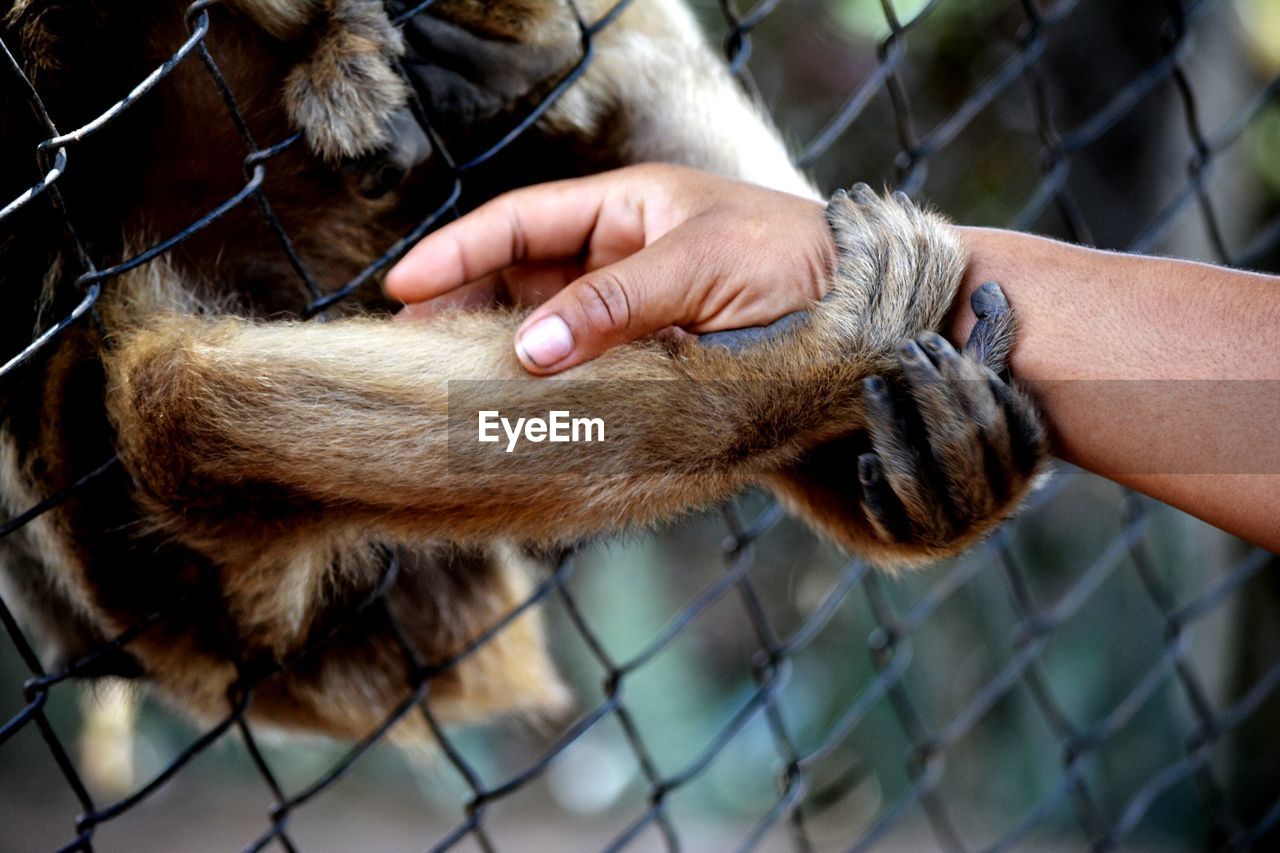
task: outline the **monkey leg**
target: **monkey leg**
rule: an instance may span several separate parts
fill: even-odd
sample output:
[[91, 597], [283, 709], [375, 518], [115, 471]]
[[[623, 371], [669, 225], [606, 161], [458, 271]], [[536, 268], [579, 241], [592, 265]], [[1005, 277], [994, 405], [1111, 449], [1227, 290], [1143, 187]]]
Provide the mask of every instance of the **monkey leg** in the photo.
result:
[[[258, 682], [250, 712], [252, 719], [275, 727], [349, 738], [366, 737], [410, 698], [419, 679], [429, 675], [425, 704], [440, 723], [473, 722], [511, 713], [537, 718], [561, 712], [569, 700], [548, 653], [539, 611], [519, 612], [533, 593], [536, 567], [511, 549], [491, 547], [481, 551], [375, 543], [340, 546], [329, 560], [306, 565], [307, 546], [331, 539], [299, 544], [290, 562], [276, 565], [227, 565], [222, 572], [218, 599], [202, 606], [226, 612], [218, 626], [227, 646], [274, 672]], [[193, 710], [212, 716], [225, 710], [226, 678], [216, 680], [207, 668], [191, 669], [189, 659], [150, 647], [139, 651], [150, 678]], [[421, 717], [410, 712], [391, 732], [402, 743], [421, 742], [430, 736]], [[296, 594], [298, 588], [315, 590], [309, 597]], [[201, 677], [197, 685], [182, 682], [193, 675]]]
[[[189, 597], [174, 617], [129, 643], [128, 660], [140, 675], [187, 713], [211, 721], [225, 716], [235, 683], [253, 687], [250, 719], [280, 729], [350, 738], [366, 737], [409, 700], [427, 677], [426, 705], [441, 723], [472, 722], [512, 713], [536, 717], [561, 712], [569, 699], [548, 653], [539, 610], [520, 611], [533, 593], [536, 574], [544, 571], [510, 548], [462, 549], [372, 537], [352, 537], [319, 527], [278, 534], [270, 544], [253, 535], [256, 526], [270, 526], [270, 519], [247, 523], [241, 535], [262, 545], [252, 558], [212, 545], [204, 555], [218, 566], [216, 574], [198, 575], [169, 549], [162, 554], [169, 574]], [[136, 581], [134, 563], [98, 566], [84, 601], [99, 601], [98, 592], [126, 592]], [[422, 717], [409, 712], [391, 732], [398, 742], [421, 742], [430, 737]], [[95, 617], [114, 634], [133, 626], [147, 614], [114, 610]]]

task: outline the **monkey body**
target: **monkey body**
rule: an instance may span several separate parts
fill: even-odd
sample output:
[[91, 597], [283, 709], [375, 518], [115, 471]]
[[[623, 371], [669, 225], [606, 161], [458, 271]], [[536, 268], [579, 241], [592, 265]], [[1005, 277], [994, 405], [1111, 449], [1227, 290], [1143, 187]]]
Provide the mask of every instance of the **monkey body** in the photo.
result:
[[[313, 294], [251, 202], [240, 205], [155, 259], [105, 281], [96, 323], [81, 322], [3, 381], [0, 475], [6, 509], [15, 515], [114, 458], [120, 460], [8, 539], [0, 591], [64, 665], [161, 610], [166, 616], [84, 672], [145, 677], [187, 712], [214, 719], [252, 692], [249, 716], [280, 727], [347, 737], [368, 735], [430, 675], [430, 706], [441, 720], [471, 720], [502, 712], [553, 712], [566, 702], [533, 614], [486, 634], [530, 595], [537, 554], [618, 529], [653, 524], [764, 484], [838, 543], [885, 564], [920, 562], [953, 553], [994, 526], [1024, 495], [1043, 451], [1033, 410], [1008, 393], [1001, 409], [954, 401], [944, 420], [995, 426], [1007, 478], [993, 488], [971, 462], [992, 449], [970, 434], [932, 443], [929, 457], [967, 483], [941, 497], [915, 482], [911, 449], [885, 459], [898, 513], [885, 515], [872, 477], [860, 487], [859, 435], [893, 421], [865, 377], [906, 374], [898, 344], [942, 323], [963, 272], [964, 254], [945, 224], [901, 198], [883, 199], [864, 189], [835, 198], [827, 211], [840, 252], [825, 301], [774, 334], [733, 346], [647, 341], [620, 347], [567, 375], [576, 382], [531, 380], [509, 343], [522, 314], [506, 309], [450, 314], [423, 326], [388, 322], [389, 308], [370, 287], [337, 304], [323, 324], [296, 319]], [[262, 188], [318, 292], [330, 293], [360, 273], [439, 205], [440, 152], [402, 128], [415, 91], [451, 150], [485, 142], [580, 59], [581, 27], [612, 4], [497, 0], [442, 0], [396, 29], [380, 3], [367, 0], [241, 0], [210, 9], [208, 44], [259, 145], [302, 131], [305, 140], [267, 162]], [[481, 197], [522, 183], [653, 160], [683, 163], [816, 198], [769, 123], [704, 43], [688, 10], [675, 0], [639, 0], [595, 36], [593, 61], [536, 126], [467, 181]], [[129, 258], [218, 206], [244, 187], [246, 146], [232, 122], [208, 120], [224, 110], [219, 90], [191, 58], [115, 122], [78, 146], [60, 192], [90, 257]], [[28, 73], [60, 128], [89, 121], [186, 38], [182, 3], [34, 2], [11, 4], [3, 39], [20, 46]], [[490, 445], [449, 443], [451, 390], [468, 381], [501, 389], [522, 406], [590, 411], [627, 429], [589, 451], [512, 459]], [[61, 317], [79, 300], [77, 257], [66, 249], [54, 209], [34, 206], [0, 224], [0, 298], [6, 301], [5, 339], [15, 349], [30, 339], [35, 306]], [[14, 88], [3, 92], [3, 115], [24, 125], [3, 142], [9, 162], [29, 162], [32, 145], [45, 135]], [[987, 383], [981, 362], [942, 355], [934, 372]], [[389, 190], [349, 167], [373, 163], [409, 174]], [[16, 196], [33, 176], [5, 177], [4, 197]], [[397, 731], [418, 738], [426, 724], [410, 716]], [[1031, 454], [1011, 464], [1010, 441]], [[992, 332], [1007, 346], [1007, 322]]]

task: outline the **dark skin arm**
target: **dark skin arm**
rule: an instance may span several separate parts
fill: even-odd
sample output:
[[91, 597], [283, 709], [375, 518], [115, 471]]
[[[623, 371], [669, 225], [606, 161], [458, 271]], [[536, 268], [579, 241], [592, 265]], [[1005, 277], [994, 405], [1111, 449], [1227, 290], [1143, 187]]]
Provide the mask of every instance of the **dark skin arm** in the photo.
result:
[[[1280, 278], [1188, 262], [1095, 251], [1021, 233], [959, 227], [971, 259], [946, 336], [959, 346], [976, 320], [968, 307], [970, 294], [985, 281], [999, 281], [1019, 320], [1019, 335], [1010, 361], [1012, 374], [1037, 396], [1052, 431], [1057, 456], [1170, 504], [1264, 547], [1280, 552]], [[423, 240], [389, 276], [386, 289], [419, 316], [460, 301], [486, 300], [499, 291], [542, 306], [524, 322], [514, 343], [527, 370], [552, 374], [593, 357], [616, 343], [671, 328], [697, 333], [756, 325], [806, 307], [817, 297], [833, 251], [821, 204], [678, 167], [652, 165], [512, 192]], [[549, 341], [530, 336], [535, 323], [551, 320], [553, 358], [530, 357]], [[601, 282], [620, 299], [624, 310], [600, 311]]]
[[[1018, 314], [1021, 331], [1011, 359], [1012, 374], [1030, 385], [1051, 424], [1057, 456], [1168, 503], [1271, 550], [1280, 551], [1280, 278], [1190, 262], [1103, 252], [1009, 231], [961, 228], [972, 255], [959, 301], [986, 280], [998, 280]], [[967, 311], [954, 311], [949, 337], [962, 339], [973, 322]]]

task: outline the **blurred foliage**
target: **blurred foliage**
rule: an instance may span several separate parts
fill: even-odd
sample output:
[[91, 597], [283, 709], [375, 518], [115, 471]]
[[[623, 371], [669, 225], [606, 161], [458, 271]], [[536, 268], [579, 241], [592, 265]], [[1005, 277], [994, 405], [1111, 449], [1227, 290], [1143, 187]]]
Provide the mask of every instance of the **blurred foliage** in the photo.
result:
[[1280, 73], [1280, 4], [1272, 0], [1235, 0], [1245, 39], [1260, 67], [1261, 73], [1266, 74]]
[[1247, 133], [1253, 165], [1257, 173], [1266, 183], [1271, 195], [1280, 195], [1280, 106], [1273, 105], [1266, 108]]

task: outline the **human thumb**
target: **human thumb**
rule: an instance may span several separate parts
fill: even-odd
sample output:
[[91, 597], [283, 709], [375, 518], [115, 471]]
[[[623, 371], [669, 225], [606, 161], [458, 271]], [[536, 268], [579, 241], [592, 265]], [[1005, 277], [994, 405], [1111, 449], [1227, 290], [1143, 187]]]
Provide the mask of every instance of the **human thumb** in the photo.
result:
[[651, 247], [616, 263], [593, 271], [572, 282], [532, 313], [517, 331], [515, 342], [516, 353], [526, 370], [539, 374], [553, 374], [591, 359], [612, 347], [682, 322], [685, 303], [683, 288], [662, 273], [669, 266], [661, 262], [665, 251]]

